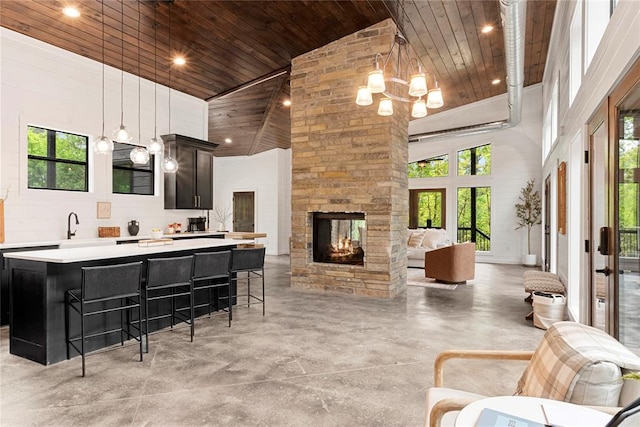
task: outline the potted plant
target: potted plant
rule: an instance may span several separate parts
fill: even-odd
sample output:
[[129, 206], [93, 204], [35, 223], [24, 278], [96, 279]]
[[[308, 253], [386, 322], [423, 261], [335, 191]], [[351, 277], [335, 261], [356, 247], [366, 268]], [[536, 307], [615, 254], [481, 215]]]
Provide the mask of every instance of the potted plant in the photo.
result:
[[526, 186], [520, 190], [519, 203], [515, 204], [517, 220], [517, 225], [516, 229], [527, 228], [527, 254], [522, 257], [522, 264], [529, 266], [536, 266], [536, 254], [531, 254], [531, 229], [536, 225], [541, 224], [541, 197], [539, 192], [534, 188], [535, 180], [532, 179], [528, 181]]

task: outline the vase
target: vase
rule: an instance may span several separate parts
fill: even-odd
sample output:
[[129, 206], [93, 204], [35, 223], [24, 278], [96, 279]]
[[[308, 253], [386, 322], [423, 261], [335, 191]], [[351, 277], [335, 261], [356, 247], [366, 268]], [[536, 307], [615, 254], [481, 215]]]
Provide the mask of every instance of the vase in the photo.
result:
[[225, 224], [221, 222], [220, 224], [219, 222], [218, 230], [216, 230], [220, 232], [224, 231], [227, 231], [226, 228]]
[[526, 255], [522, 255], [522, 264], [526, 266], [536, 266], [537, 262], [537, 255], [535, 254], [524, 254]]
[[134, 220], [133, 220], [128, 223], [128, 231], [131, 236], [135, 236], [138, 234], [139, 230], [139, 225], [138, 221]]

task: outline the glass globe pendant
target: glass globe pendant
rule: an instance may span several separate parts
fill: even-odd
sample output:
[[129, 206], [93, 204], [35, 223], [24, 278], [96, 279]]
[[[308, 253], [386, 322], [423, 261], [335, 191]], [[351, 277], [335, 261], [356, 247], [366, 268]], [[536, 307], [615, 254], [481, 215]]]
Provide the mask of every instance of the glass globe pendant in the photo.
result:
[[94, 153], [99, 154], [108, 154], [112, 152], [114, 148], [113, 142], [110, 139], [103, 135], [95, 140], [93, 144]]
[[168, 156], [163, 159], [161, 166], [163, 172], [168, 173], [175, 173], [178, 169], [178, 163], [176, 160], [169, 156]]
[[130, 151], [130, 157], [131, 161], [135, 164], [144, 164], [148, 163], [150, 156], [148, 151], [145, 147], [137, 146]]
[[149, 154], [157, 155], [162, 153], [164, 149], [164, 145], [161, 139], [159, 139], [155, 137], [151, 138], [149, 143], [147, 147]]

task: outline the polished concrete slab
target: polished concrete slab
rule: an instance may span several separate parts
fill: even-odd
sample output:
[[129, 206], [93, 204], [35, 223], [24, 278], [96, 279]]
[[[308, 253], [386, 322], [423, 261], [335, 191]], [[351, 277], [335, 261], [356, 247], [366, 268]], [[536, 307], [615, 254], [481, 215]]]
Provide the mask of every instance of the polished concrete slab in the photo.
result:
[[[186, 325], [151, 335], [150, 350], [142, 363], [138, 361], [137, 347], [133, 342], [88, 355], [86, 379], [82, 377], [79, 357], [46, 367], [8, 354], [8, 328], [0, 329], [0, 426], [46, 425], [51, 426], [121, 425], [320, 426], [414, 426], [422, 424], [426, 389], [433, 384], [433, 361], [438, 352], [450, 348], [534, 349], [543, 333], [524, 318], [531, 306], [523, 301], [522, 266], [477, 264], [476, 279], [454, 290], [414, 287], [392, 300], [326, 294], [290, 288], [288, 257], [266, 256], [267, 306], [264, 318], [260, 306], [235, 307], [232, 327], [228, 329], [225, 316], [197, 319], [195, 341], [191, 343]], [[525, 365], [520, 361], [498, 366], [493, 362], [451, 363], [444, 384], [486, 394], [511, 394]]]

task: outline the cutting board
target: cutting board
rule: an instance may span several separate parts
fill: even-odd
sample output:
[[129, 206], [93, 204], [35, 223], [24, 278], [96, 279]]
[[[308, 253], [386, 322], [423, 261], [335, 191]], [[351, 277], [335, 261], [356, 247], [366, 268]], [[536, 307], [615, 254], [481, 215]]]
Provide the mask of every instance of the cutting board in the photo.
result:
[[3, 243], [5, 239], [4, 228], [4, 199], [0, 199], [0, 243]]

